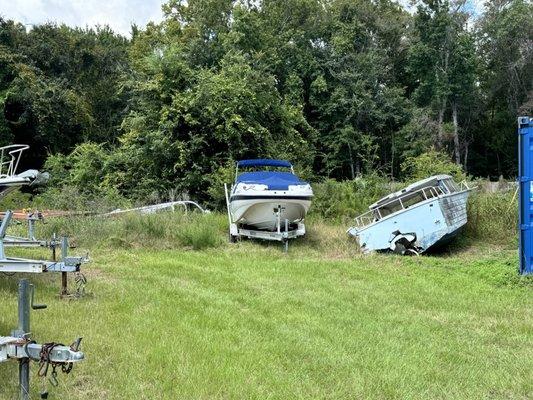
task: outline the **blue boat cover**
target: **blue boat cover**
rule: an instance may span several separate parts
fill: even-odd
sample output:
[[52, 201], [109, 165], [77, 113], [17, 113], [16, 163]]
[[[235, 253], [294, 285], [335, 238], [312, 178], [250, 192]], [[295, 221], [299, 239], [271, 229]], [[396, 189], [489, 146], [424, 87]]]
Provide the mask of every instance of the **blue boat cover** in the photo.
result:
[[262, 184], [267, 185], [269, 190], [288, 190], [288, 185], [304, 185], [308, 183], [300, 180], [296, 175], [289, 172], [265, 171], [260, 171], [256, 172], [243, 173], [238, 176], [236, 181], [237, 183], [258, 184]]
[[247, 160], [242, 160], [237, 162], [237, 167], [251, 167], [262, 166], [281, 167], [285, 167], [289, 168], [292, 166], [290, 162], [284, 160], [266, 159], [249, 159]]

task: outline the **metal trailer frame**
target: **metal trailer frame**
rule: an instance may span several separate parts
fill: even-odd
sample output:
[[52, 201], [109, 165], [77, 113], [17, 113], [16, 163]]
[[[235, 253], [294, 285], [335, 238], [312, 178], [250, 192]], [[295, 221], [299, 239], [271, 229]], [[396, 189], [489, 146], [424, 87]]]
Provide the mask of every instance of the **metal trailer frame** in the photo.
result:
[[[84, 360], [85, 356], [79, 349], [81, 338], [79, 338], [70, 346], [59, 345], [55, 343], [43, 344], [38, 344], [30, 339], [30, 311], [46, 308], [48, 306], [34, 304], [34, 286], [26, 279], [19, 280], [18, 293], [18, 328], [11, 333], [11, 336], [0, 336], [0, 363], [15, 360], [19, 362], [19, 376], [20, 398], [23, 400], [30, 400], [30, 361], [38, 361], [53, 365], [51, 380], [56, 380], [55, 369], [57, 365], [66, 366]], [[46, 360], [43, 360], [43, 348], [49, 345]], [[42, 392], [41, 397], [46, 398], [48, 392]], [[70, 366], [65, 370], [70, 373]], [[43, 377], [46, 378], [47, 368]]]
[[[30, 212], [26, 214], [26, 220], [28, 224], [28, 233], [27, 237], [8, 235], [4, 235], [3, 243], [5, 247], [43, 247], [53, 249], [61, 245], [61, 241], [58, 241], [55, 237], [50, 240], [41, 240], [36, 238], [35, 229], [37, 221], [44, 221], [43, 216], [38, 212]], [[1, 214], [3, 219], [9, 211]]]
[[209, 213], [210, 211], [201, 207], [198, 203], [190, 200], [184, 200], [180, 201], [174, 201], [139, 207], [127, 209], [117, 209], [107, 213], [103, 214], [99, 214], [99, 216], [112, 216], [125, 213], [132, 212], [138, 212], [142, 214], [150, 214], [162, 210], [170, 209], [175, 212], [175, 206], [179, 206], [183, 207], [185, 214], [187, 214], [189, 206], [193, 207], [197, 209], [202, 213]]
[[291, 229], [287, 219], [283, 221], [281, 219], [280, 207], [278, 207], [277, 216], [277, 227], [276, 231], [255, 230], [244, 227], [239, 224], [233, 222], [231, 217], [229, 195], [228, 185], [225, 182], [224, 186], [229, 224], [229, 239], [231, 243], [242, 237], [253, 239], [258, 239], [283, 242], [284, 246], [284, 251], [288, 252], [288, 240], [303, 236], [307, 233], [304, 222], [299, 222], [296, 229]]
[[533, 153], [532, 149], [533, 139], [533, 117], [524, 116], [518, 118], [519, 172], [518, 174], [519, 186], [519, 257], [520, 261], [519, 270], [522, 275], [533, 274]]
[[[12, 218], [12, 211], [7, 211], [4, 215], [0, 228], [0, 272], [9, 274], [14, 273], [34, 273], [57, 272], [62, 274], [61, 296], [68, 295], [67, 283], [68, 285], [67, 273], [80, 273], [81, 265], [88, 262], [88, 257], [72, 256], [68, 256], [68, 239], [65, 237], [61, 238], [61, 259], [58, 261], [53, 261], [37, 260], [21, 258], [7, 257], [5, 253], [5, 246], [17, 246], [21, 247], [28, 246], [34, 247], [41, 244], [31, 244], [38, 241], [28, 241], [23, 240], [15, 242], [8, 236], [6, 240], [6, 232]], [[58, 242], [54, 239], [49, 243], [52, 243], [53, 258], [55, 259], [56, 249]], [[79, 281], [85, 283], [84, 278]]]

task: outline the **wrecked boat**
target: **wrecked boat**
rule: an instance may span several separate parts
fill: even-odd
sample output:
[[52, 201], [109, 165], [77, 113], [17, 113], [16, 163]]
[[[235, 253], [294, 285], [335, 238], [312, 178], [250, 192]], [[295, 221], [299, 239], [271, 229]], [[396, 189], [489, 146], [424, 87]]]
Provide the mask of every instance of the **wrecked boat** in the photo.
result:
[[355, 218], [355, 226], [349, 228], [347, 232], [356, 238], [363, 253], [368, 253], [374, 251], [390, 251], [401, 254], [416, 255], [438, 247], [450, 241], [461, 229], [467, 222], [467, 199], [471, 190], [465, 182], [457, 184], [450, 175], [437, 175], [414, 183], [399, 191], [388, 195], [370, 206], [369, 211]]

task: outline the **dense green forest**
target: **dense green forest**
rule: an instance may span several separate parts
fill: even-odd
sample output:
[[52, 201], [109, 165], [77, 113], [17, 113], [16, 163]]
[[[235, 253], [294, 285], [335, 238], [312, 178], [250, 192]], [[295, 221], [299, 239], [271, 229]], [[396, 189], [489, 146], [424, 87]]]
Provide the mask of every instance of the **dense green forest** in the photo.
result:
[[402, 179], [402, 163], [433, 148], [460, 165], [471, 175], [491, 178], [516, 176], [516, 116], [533, 112], [533, 4], [525, 0], [487, 0], [482, 14], [474, 13], [470, 3], [439, 0], [420, 0], [408, 9], [391, 0], [188, 0], [169, 0], [163, 7], [164, 21], [141, 28], [133, 25], [131, 38], [122, 37], [107, 27], [81, 29], [48, 23], [28, 30], [18, 22], [0, 18], [0, 144], [28, 143], [32, 152], [23, 159], [26, 166], [45, 168], [53, 173], [53, 185], [95, 195], [113, 195], [139, 200], [171, 190], [208, 200], [210, 186], [219, 183], [233, 160], [252, 157], [277, 157], [292, 160], [304, 176], [317, 181], [326, 178], [342, 180], [370, 173]]

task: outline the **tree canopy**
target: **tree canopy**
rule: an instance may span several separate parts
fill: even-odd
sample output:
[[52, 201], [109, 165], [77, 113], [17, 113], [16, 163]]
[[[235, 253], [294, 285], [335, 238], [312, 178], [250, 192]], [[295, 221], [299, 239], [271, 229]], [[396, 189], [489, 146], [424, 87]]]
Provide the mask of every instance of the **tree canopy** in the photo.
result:
[[207, 199], [216, 176], [236, 159], [255, 157], [281, 157], [293, 161], [303, 175], [314, 178], [352, 179], [361, 174], [378, 173], [402, 179], [402, 163], [425, 152], [440, 151], [472, 175], [487, 177], [516, 175], [516, 116], [533, 111], [533, 4], [524, 0], [488, 0], [481, 15], [473, 15], [464, 1], [420, 0], [409, 11], [392, 0], [261, 0], [169, 0], [163, 7], [164, 21], [141, 28], [133, 25], [131, 38], [125, 38], [104, 27], [82, 29], [47, 23], [27, 31], [22, 24], [0, 18], [0, 143], [30, 143], [31, 153], [24, 163], [52, 170], [56, 184], [73, 186], [91, 193], [110, 191], [136, 200], [171, 189]]

